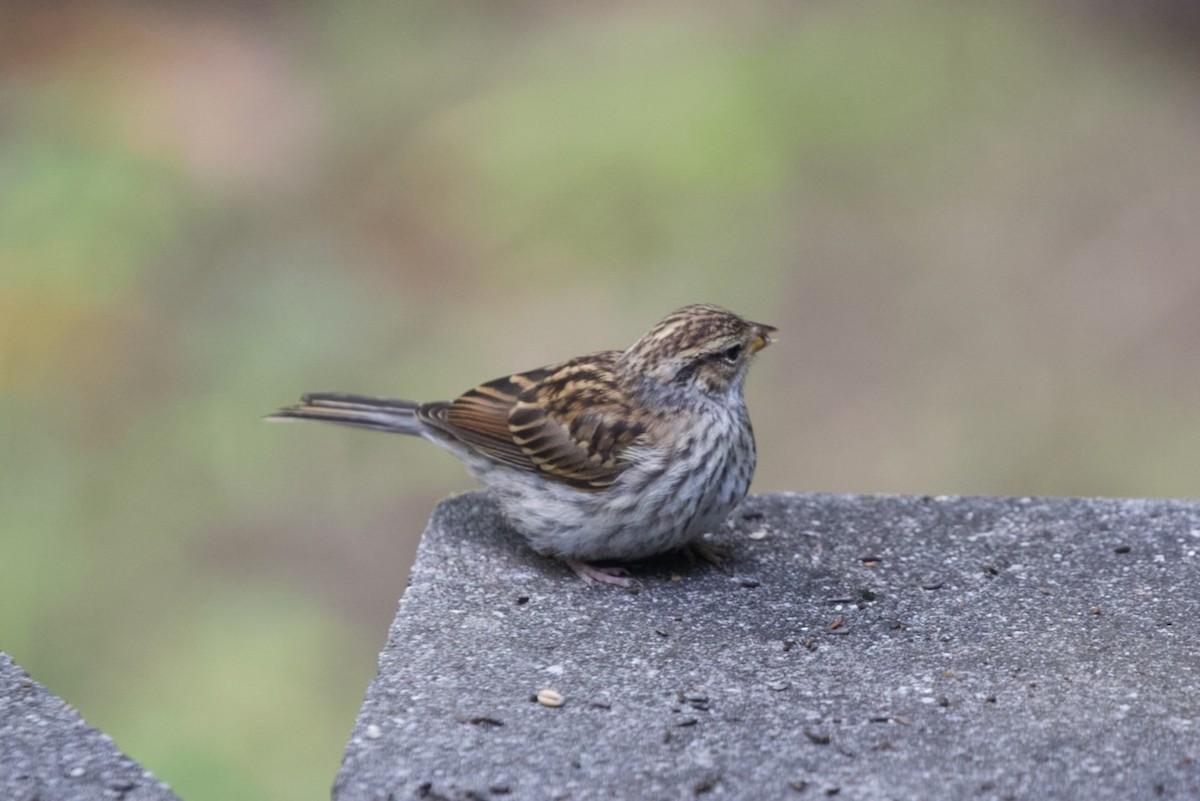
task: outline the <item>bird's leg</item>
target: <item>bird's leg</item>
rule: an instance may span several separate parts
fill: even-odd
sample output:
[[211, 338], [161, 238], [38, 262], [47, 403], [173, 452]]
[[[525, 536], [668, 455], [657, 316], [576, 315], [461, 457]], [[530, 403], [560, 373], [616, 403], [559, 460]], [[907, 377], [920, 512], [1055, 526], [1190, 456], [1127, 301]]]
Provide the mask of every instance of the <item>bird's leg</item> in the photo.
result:
[[706, 562], [715, 567], [720, 568], [726, 567], [732, 556], [730, 549], [720, 546], [710, 544], [697, 538], [684, 546], [683, 551], [691, 561], [701, 561]]
[[563, 560], [588, 586], [598, 583], [610, 584], [625, 589], [632, 588], [638, 583], [634, 580], [629, 578], [626, 570], [621, 567], [602, 567], [591, 564], [581, 559], [568, 558]]

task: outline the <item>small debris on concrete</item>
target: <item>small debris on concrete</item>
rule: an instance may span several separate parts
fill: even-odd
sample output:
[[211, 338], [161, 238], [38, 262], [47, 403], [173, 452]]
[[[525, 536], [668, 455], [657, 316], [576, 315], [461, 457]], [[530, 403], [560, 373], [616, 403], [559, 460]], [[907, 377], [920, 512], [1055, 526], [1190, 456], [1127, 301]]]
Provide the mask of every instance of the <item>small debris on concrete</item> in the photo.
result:
[[473, 725], [485, 727], [500, 727], [504, 725], [502, 721], [489, 716], [475, 716], [467, 719], [467, 722]]
[[819, 745], [828, 745], [831, 741], [831, 735], [825, 732], [822, 732], [811, 729], [804, 729], [803, 733], [808, 740], [813, 743]]

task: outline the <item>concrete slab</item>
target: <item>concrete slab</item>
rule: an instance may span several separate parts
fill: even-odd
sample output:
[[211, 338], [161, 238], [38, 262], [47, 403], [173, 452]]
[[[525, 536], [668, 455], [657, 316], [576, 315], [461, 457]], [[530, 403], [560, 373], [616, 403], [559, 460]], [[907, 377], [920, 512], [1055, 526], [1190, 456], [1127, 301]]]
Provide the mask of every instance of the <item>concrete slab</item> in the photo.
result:
[[[534, 555], [506, 528], [488, 496], [472, 492], [443, 502], [431, 521], [333, 790], [339, 801], [399, 799], [789, 798], [890, 799], [1136, 799], [1200, 797], [1200, 503], [1137, 500], [880, 497], [784, 494], [749, 498], [721, 540], [733, 548], [727, 572], [673, 558], [638, 567], [641, 593], [586, 587], [558, 563]], [[560, 693], [563, 705], [552, 708], [533, 700], [543, 689]]]
[[0, 797], [6, 801], [94, 801], [100, 799], [128, 801], [179, 801], [171, 790], [133, 760], [119, 751], [111, 738], [86, 724], [77, 711], [36, 682], [6, 654], [0, 652]]

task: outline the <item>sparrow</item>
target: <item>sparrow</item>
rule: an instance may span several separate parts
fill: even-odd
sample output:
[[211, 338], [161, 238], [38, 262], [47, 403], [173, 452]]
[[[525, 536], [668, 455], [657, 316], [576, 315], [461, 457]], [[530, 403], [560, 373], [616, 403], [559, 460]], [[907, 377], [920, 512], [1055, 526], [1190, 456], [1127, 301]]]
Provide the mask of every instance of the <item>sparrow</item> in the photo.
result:
[[631, 562], [687, 546], [708, 557], [713, 554], [698, 538], [719, 528], [748, 491], [756, 464], [756, 445], [742, 390], [754, 355], [771, 343], [774, 326], [751, 322], [718, 306], [696, 303], [671, 312], [626, 350], [597, 352], [486, 382], [449, 401], [420, 402], [334, 393], [313, 393], [267, 417], [271, 420], [313, 420], [423, 437], [454, 455], [496, 497], [510, 526], [537, 552], [563, 560], [587, 584], [598, 582], [627, 588], [633, 585], [623, 568], [595, 565], [597, 561]]

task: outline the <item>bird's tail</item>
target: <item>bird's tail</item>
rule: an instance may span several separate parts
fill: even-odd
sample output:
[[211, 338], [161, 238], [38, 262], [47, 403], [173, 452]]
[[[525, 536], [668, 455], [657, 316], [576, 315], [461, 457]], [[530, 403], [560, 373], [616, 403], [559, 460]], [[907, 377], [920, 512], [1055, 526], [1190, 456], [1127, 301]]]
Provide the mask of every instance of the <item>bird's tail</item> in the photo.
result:
[[313, 393], [302, 396], [300, 403], [282, 409], [264, 418], [270, 421], [291, 420], [295, 419], [321, 421], [388, 432], [415, 435], [421, 434], [421, 425], [415, 414], [421, 404], [405, 400], [384, 399], [346, 394], [324, 393]]

